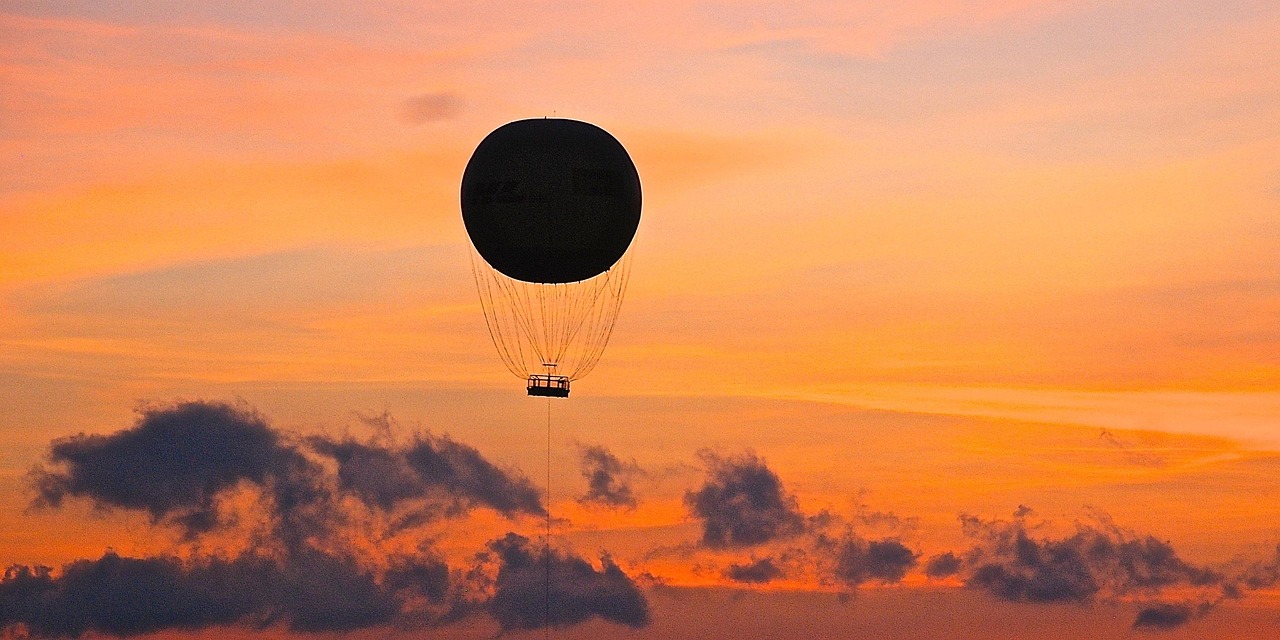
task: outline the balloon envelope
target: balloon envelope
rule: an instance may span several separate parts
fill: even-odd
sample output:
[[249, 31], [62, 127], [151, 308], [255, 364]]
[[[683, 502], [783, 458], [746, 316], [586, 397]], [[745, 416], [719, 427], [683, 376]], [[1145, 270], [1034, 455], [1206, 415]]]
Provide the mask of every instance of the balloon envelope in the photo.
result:
[[476, 250], [492, 268], [511, 278], [527, 282], [552, 284], [582, 281], [605, 272], [621, 258], [631, 243], [639, 223], [641, 208], [641, 190], [638, 172], [623, 146], [611, 134], [592, 124], [568, 119], [529, 119], [508, 123], [490, 133], [475, 150], [464, 172], [461, 189], [461, 209], [466, 230]]

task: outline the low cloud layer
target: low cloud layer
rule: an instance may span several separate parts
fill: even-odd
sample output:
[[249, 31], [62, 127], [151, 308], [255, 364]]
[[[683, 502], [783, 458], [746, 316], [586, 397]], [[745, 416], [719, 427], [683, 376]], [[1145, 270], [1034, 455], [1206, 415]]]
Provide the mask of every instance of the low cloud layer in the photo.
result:
[[1222, 584], [1223, 576], [1218, 572], [1193, 565], [1181, 559], [1170, 545], [1151, 536], [1138, 535], [1121, 529], [1106, 521], [1095, 524], [1078, 523], [1074, 534], [1060, 538], [1037, 537], [1024, 519], [986, 521], [966, 516], [962, 521], [966, 533], [979, 543], [968, 552], [965, 564], [970, 568], [966, 584], [985, 590], [1002, 599], [1017, 602], [1088, 602], [1099, 596], [1122, 595], [1154, 591], [1175, 586], [1207, 587]]
[[[935, 579], [953, 578], [1004, 601], [1025, 604], [1087, 604], [1135, 599], [1148, 603], [1139, 608], [1131, 627], [1144, 632], [1177, 628], [1207, 615], [1224, 599], [1243, 597], [1246, 591], [1280, 584], [1280, 549], [1275, 558], [1229, 573], [1185, 561], [1168, 542], [1122, 528], [1098, 512], [1066, 533], [1051, 535], [1047, 523], [1032, 523], [1033, 510], [1021, 505], [1010, 520], [961, 516], [962, 530], [974, 542], [968, 550], [938, 552], [925, 560], [901, 538], [913, 521], [887, 513], [857, 514], [850, 520], [825, 511], [814, 515], [804, 514], [779, 477], [751, 451], [734, 458], [702, 452], [708, 475], [700, 489], [685, 494], [686, 507], [702, 524], [701, 549], [720, 554], [747, 547], [771, 554], [728, 562], [719, 572], [725, 579], [744, 584], [764, 584], [795, 571], [814, 576], [819, 582], [855, 588], [867, 582], [898, 583], [915, 570]], [[785, 544], [795, 549], [795, 564], [778, 563], [776, 555]], [[890, 535], [873, 538], [866, 531], [888, 528]]]
[[173, 628], [194, 629], [233, 624], [256, 626], [281, 625], [295, 631], [343, 631], [390, 623], [401, 616], [407, 603], [419, 599], [440, 603], [447, 593], [448, 571], [442, 561], [420, 558], [412, 560], [413, 569], [381, 579], [371, 570], [363, 568], [354, 559], [312, 550], [296, 552], [283, 560], [248, 554], [231, 559], [209, 558], [187, 561], [172, 557], [129, 558], [109, 553], [96, 560], [80, 560], [67, 565], [55, 578], [47, 567], [10, 567], [0, 587], [0, 628], [19, 624], [36, 637], [77, 637], [90, 631], [126, 637]]
[[[575, 625], [594, 618], [631, 627], [646, 626], [651, 616], [643, 590], [607, 553], [598, 562], [532, 542], [514, 531], [490, 541], [478, 555], [447, 562], [420, 525], [441, 524], [481, 509], [517, 524], [548, 514], [530, 480], [487, 459], [475, 447], [426, 433], [397, 441], [388, 425], [370, 439], [300, 436], [277, 429], [248, 407], [190, 401], [143, 410], [134, 426], [108, 435], [76, 435], [51, 442], [46, 461], [29, 475], [38, 508], [56, 509], [70, 500], [86, 500], [99, 509], [137, 512], [180, 535], [179, 550], [170, 555], [132, 558], [111, 553], [60, 568], [12, 565], [0, 583], [0, 630], [40, 637], [130, 636], [172, 629], [200, 629], [229, 625], [311, 632], [339, 632], [376, 627], [432, 627], [477, 614], [491, 616], [503, 632]], [[900, 584], [911, 572], [957, 581], [1006, 602], [1031, 605], [1142, 601], [1131, 626], [1138, 631], [1175, 630], [1209, 614], [1219, 602], [1280, 583], [1280, 548], [1272, 558], [1226, 572], [1186, 562], [1167, 542], [1121, 528], [1099, 513], [1065, 531], [1033, 521], [1033, 511], [1021, 506], [1009, 520], [961, 516], [961, 528], [972, 542], [967, 550], [939, 552], [925, 559], [910, 545], [915, 520], [859, 507], [850, 518], [824, 511], [807, 515], [778, 475], [754, 452], [723, 456], [703, 450], [704, 479], [682, 497], [686, 507], [701, 526], [698, 539], [675, 552], [697, 560], [693, 570], [743, 585], [761, 585], [782, 579], [855, 589], [866, 583]], [[628, 509], [640, 501], [629, 481], [641, 471], [602, 447], [581, 448], [586, 504]], [[417, 543], [381, 547], [383, 539]]]
[[[134, 558], [108, 553], [96, 560], [78, 560], [55, 572], [47, 566], [10, 566], [0, 584], [0, 630], [19, 630], [37, 637], [74, 637], [95, 633], [129, 636], [165, 630], [238, 625], [316, 632], [338, 632], [380, 626], [438, 625], [475, 611], [489, 612], [505, 628], [532, 628], [544, 622], [545, 566], [551, 566], [551, 624], [564, 627], [596, 616], [633, 627], [648, 623], [647, 601], [631, 579], [607, 557], [598, 571], [583, 559], [551, 550], [535, 557], [526, 540], [513, 533], [490, 544], [490, 562], [452, 569], [424, 540], [413, 553], [379, 549], [377, 539], [368, 537], [370, 522], [384, 522], [386, 536], [409, 523], [460, 517], [480, 507], [509, 518], [546, 515], [536, 490], [525, 477], [491, 463], [471, 446], [423, 433], [400, 445], [385, 437], [366, 440], [300, 437], [275, 429], [251, 409], [218, 403], [189, 402], [144, 410], [135, 426], [109, 435], [79, 435], [52, 442], [46, 463], [31, 472], [36, 506], [53, 510], [70, 499], [86, 499], [100, 509], [145, 512], [154, 524], [179, 531], [188, 551], [181, 555]], [[246, 536], [242, 549], [209, 555], [201, 545], [237, 530]]]
[[947, 553], [934, 557], [929, 564], [930, 575], [962, 575], [967, 586], [983, 590], [1002, 600], [1021, 603], [1087, 603], [1126, 596], [1159, 597], [1170, 590], [1201, 594], [1195, 604], [1154, 602], [1140, 610], [1132, 626], [1138, 629], [1167, 629], [1180, 626], [1205, 613], [1235, 588], [1223, 573], [1184, 561], [1168, 543], [1120, 528], [1103, 515], [1091, 523], [1076, 523], [1074, 533], [1060, 537], [1038, 535], [1028, 520], [1029, 510], [1020, 509], [1013, 520], [984, 520], [967, 515], [961, 518], [965, 533], [977, 542], [962, 558]]

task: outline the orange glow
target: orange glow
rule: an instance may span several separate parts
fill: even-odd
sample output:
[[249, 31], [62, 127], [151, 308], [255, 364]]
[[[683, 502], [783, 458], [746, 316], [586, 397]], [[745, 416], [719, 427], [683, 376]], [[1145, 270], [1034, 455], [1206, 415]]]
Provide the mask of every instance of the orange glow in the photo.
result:
[[[1127, 595], [1078, 607], [1003, 603], [952, 578], [927, 579], [920, 562], [971, 545], [957, 517], [1007, 518], [1022, 506], [1063, 528], [1102, 511], [1123, 528], [1169, 542], [1189, 563], [1230, 571], [1268, 557], [1280, 535], [1280, 160], [1280, 8], [1269, 2], [1206, 3], [1190, 12], [1156, 3], [970, 0], [509, 3], [316, 2], [253, 5], [5, 7], [0, 16], [0, 437], [0, 561], [57, 565], [112, 548], [127, 556], [186, 551], [174, 532], [133, 514], [71, 501], [60, 510], [31, 510], [31, 472], [56, 438], [128, 428], [136, 404], [182, 399], [245, 400], [290, 434], [368, 433], [363, 417], [390, 412], [402, 430], [448, 434], [541, 489], [549, 456], [554, 544], [597, 563], [603, 553], [642, 582], [657, 613], [634, 637], [744, 637], [1121, 637], [1143, 597]], [[500, 123], [538, 115], [586, 119], [614, 133], [629, 149], [643, 178], [645, 211], [632, 255], [632, 284], [604, 360], [567, 401], [551, 405], [551, 452], [546, 451], [548, 405], [526, 399], [492, 352], [472, 280], [458, 204], [460, 175], [474, 145]], [[750, 449], [766, 461], [805, 516], [826, 515], [830, 532], [899, 539], [919, 559], [899, 584], [836, 585], [801, 537], [732, 550], [707, 548], [684, 496], [707, 480], [698, 451], [734, 455]], [[353, 546], [372, 558], [426, 544], [460, 571], [507, 531], [539, 539], [542, 521], [481, 510], [390, 535], [375, 517]], [[1280, 612], [1278, 593], [1267, 587], [1217, 604], [1168, 637], [1256, 637]], [[585, 504], [582, 448], [600, 444], [634, 467], [635, 510]], [[752, 586], [725, 578], [728, 565], [803, 550], [786, 577]], [[484, 617], [441, 631], [459, 637], [492, 637], [497, 624]], [[562, 629], [566, 637], [597, 637], [618, 630], [598, 621]]]

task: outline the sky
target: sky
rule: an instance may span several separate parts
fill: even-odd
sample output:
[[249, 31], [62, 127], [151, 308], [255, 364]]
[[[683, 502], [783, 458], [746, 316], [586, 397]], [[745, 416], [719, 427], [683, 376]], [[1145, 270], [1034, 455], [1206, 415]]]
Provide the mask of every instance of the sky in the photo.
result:
[[[665, 2], [36, 2], [0, 1], [0, 480], [0, 629], [42, 637], [542, 637], [589, 638], [915, 638], [1266, 638], [1280, 633], [1280, 101], [1280, 6], [1269, 0], [974, 0]], [[628, 148], [644, 184], [644, 214], [630, 254], [631, 284], [607, 352], [568, 400], [528, 399], [492, 349], [477, 296], [457, 197], [463, 168], [478, 142], [503, 122], [543, 116], [585, 119], [610, 131]]]

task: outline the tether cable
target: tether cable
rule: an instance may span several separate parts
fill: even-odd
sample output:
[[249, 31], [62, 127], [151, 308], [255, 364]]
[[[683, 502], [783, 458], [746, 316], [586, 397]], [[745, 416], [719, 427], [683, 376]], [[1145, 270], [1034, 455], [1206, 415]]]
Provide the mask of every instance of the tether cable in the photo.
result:
[[546, 459], [546, 511], [545, 534], [545, 570], [544, 615], [545, 632], [544, 637], [549, 639], [551, 630], [550, 607], [551, 567], [552, 563], [550, 547], [551, 526], [552, 522], [551, 507], [551, 398], [547, 397]]

